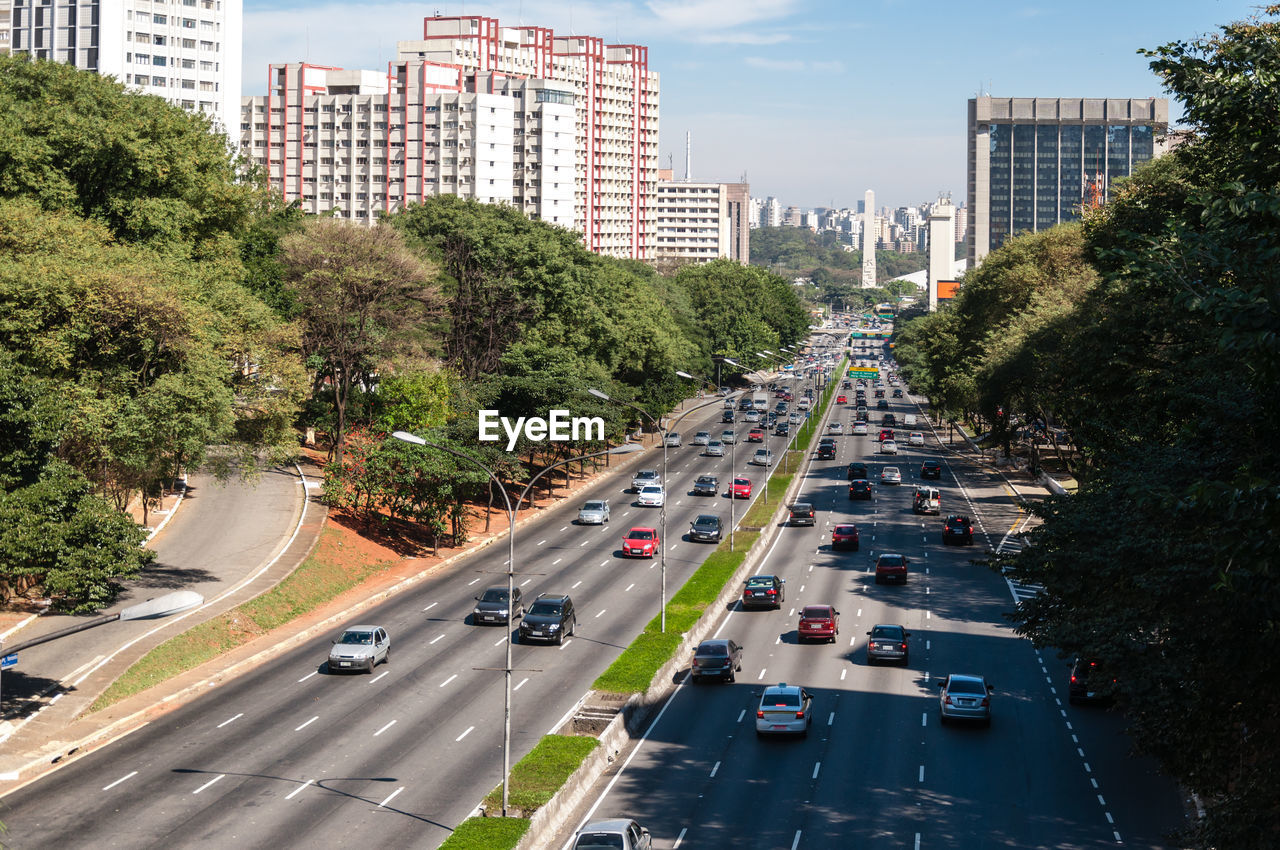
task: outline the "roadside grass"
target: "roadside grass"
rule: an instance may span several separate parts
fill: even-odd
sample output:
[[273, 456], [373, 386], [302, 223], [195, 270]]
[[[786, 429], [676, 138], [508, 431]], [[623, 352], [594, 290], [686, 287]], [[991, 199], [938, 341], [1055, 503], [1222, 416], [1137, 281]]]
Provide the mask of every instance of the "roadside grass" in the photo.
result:
[[498, 850], [515, 847], [531, 825], [528, 818], [474, 817], [461, 822], [440, 846], [439, 850]]
[[[93, 713], [189, 670], [247, 643], [277, 627], [311, 611], [362, 582], [371, 575], [392, 566], [394, 562], [342, 563], [327, 556], [328, 548], [321, 544], [307, 560], [274, 588], [234, 609], [202, 623], [162, 643], [129, 668], [87, 710]], [[337, 537], [337, 531], [326, 527], [321, 535]]]
[[[530, 814], [546, 803], [599, 744], [598, 737], [550, 734], [544, 736], [534, 748], [512, 768], [508, 783], [509, 808], [519, 809], [523, 813]], [[501, 813], [501, 784], [483, 800], [484, 809], [492, 815]]]
[[768, 523], [777, 509], [781, 500], [794, 477], [794, 473], [788, 474], [776, 474], [770, 477], [767, 483], [765, 493], [767, 500], [758, 498], [743, 518], [742, 526], [753, 528], [761, 528]]

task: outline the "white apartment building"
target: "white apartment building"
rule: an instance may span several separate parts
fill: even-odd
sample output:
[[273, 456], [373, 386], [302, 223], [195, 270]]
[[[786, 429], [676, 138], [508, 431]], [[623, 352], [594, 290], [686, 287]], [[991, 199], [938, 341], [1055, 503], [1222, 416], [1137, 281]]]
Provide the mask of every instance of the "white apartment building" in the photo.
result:
[[114, 77], [131, 89], [163, 98], [186, 109], [209, 115], [219, 130], [234, 138], [240, 111], [242, 36], [242, 0], [0, 0], [0, 52], [22, 53]]
[[565, 84], [485, 73], [464, 75], [459, 69], [412, 61], [393, 65], [391, 76], [371, 71], [337, 69], [300, 63], [271, 66], [269, 94], [242, 98], [241, 152], [259, 165], [288, 201], [301, 200], [302, 210], [371, 223], [379, 213], [389, 213], [439, 194], [452, 194], [482, 202], [512, 204], [530, 217], [568, 228], [575, 228], [575, 110], [572, 93]]
[[749, 263], [749, 185], [744, 183], [731, 184], [669, 181], [661, 180], [657, 183], [656, 206], [656, 259], [681, 262], [704, 263], [720, 258], [729, 258], [744, 264]]

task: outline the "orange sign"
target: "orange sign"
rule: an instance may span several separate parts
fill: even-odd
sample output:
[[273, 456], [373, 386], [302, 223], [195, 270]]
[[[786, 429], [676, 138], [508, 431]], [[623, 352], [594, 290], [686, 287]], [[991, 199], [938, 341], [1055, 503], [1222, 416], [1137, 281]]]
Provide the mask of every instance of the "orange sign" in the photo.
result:
[[958, 289], [959, 285], [958, 281], [950, 280], [939, 280], [937, 283], [937, 298], [941, 300], [954, 298]]

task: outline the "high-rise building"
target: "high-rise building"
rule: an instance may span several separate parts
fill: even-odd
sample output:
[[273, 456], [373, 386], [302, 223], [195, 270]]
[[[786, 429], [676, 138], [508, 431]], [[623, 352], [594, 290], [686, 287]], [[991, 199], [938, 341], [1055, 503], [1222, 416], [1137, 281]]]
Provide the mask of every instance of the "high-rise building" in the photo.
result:
[[163, 98], [186, 109], [208, 115], [218, 129], [234, 139], [240, 116], [242, 32], [242, 0], [90, 0], [0, 0], [0, 52], [29, 55], [114, 77], [129, 88]]
[[967, 235], [968, 215], [967, 208], [963, 204], [955, 208], [955, 236], [954, 241], [957, 243], [965, 241]]
[[1081, 205], [1106, 202], [1114, 179], [1130, 175], [1136, 166], [1162, 153], [1168, 124], [1168, 99], [1008, 98], [980, 97], [968, 100], [968, 217], [967, 252], [970, 268], [1014, 234], [1034, 231], [1078, 218]]
[[729, 258], [744, 264], [749, 262], [749, 185], [744, 183], [712, 183], [660, 180], [657, 185], [656, 207], [656, 260], [703, 263], [719, 258]]
[[862, 256], [862, 273], [861, 288], [873, 288], [877, 286], [876, 260], [875, 251], [877, 243], [876, 222], [874, 212], [874, 191], [869, 189], [865, 193], [864, 200], [862, 204], [863, 211]]

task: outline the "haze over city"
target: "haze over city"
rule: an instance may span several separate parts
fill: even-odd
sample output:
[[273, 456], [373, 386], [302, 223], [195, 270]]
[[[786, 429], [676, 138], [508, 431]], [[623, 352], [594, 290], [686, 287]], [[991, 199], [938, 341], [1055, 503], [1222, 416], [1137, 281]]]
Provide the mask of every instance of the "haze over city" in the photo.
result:
[[[835, 0], [615, 0], [565, 3], [546, 0], [434, 3], [398, 2], [317, 4], [300, 0], [245, 0], [244, 94], [265, 94], [268, 62], [302, 61], [384, 71], [398, 40], [418, 37], [426, 15], [485, 15], [510, 25], [535, 23], [565, 33], [600, 36], [610, 43], [638, 43], [650, 47], [650, 67], [661, 74], [660, 166], [684, 176], [685, 132], [692, 132], [692, 176], [699, 180], [736, 181], [745, 173], [753, 194], [804, 207], [855, 205], [866, 188], [875, 188], [878, 204], [890, 207], [924, 202], [947, 190], [959, 201], [965, 196], [965, 102], [980, 92], [1009, 97], [1148, 97], [1166, 94], [1138, 50], [1214, 31], [1221, 24], [1249, 16], [1258, 4], [1241, 0], [1107, 3], [1091, 0], [1068, 5], [1000, 0], [980, 5], [892, 0], [852, 3]], [[1181, 119], [1181, 104], [1170, 102], [1171, 122]]]

